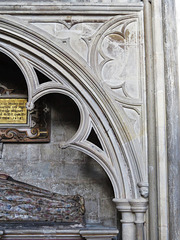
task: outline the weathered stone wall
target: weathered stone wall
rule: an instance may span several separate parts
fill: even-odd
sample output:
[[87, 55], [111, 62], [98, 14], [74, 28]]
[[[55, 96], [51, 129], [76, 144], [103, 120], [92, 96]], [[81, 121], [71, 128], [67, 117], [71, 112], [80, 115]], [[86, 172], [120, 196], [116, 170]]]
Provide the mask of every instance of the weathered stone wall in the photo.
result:
[[167, 120], [168, 141], [167, 144], [168, 156], [169, 178], [169, 200], [170, 230], [170, 234], [169, 239], [176, 240], [180, 238], [180, 219], [179, 221], [180, 211], [179, 207], [180, 203], [180, 192], [179, 187], [180, 177], [179, 170], [180, 172], [179, 160], [180, 150], [179, 146], [180, 138], [179, 132], [180, 132], [179, 104], [179, 86], [178, 71], [177, 44], [176, 14], [176, 8], [175, 1], [165, 0], [163, 3], [164, 42], [165, 62], [165, 78], [166, 84]]
[[116, 226], [116, 209], [112, 201], [113, 196], [113, 192], [111, 184], [107, 176], [100, 166], [96, 162], [86, 155], [80, 152], [70, 149], [60, 149], [59, 142], [69, 139], [74, 134], [77, 129], [78, 123], [78, 113], [74, 104], [66, 98], [51, 95], [51, 120], [51, 142], [46, 144], [4, 144], [3, 149], [3, 155], [1, 160], [0, 158], [0, 170], [10, 175], [15, 179], [55, 192], [63, 194], [80, 194], [85, 198], [86, 214], [86, 224], [100, 224], [111, 227], [112, 226]]

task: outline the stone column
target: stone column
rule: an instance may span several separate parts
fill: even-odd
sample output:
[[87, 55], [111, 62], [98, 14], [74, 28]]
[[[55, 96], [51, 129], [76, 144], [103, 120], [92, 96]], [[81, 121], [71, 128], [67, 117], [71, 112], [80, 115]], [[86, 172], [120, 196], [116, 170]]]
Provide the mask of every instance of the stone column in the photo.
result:
[[[163, 22], [164, 52], [165, 74], [166, 92], [166, 96], [167, 128], [167, 139], [168, 163], [169, 197], [169, 240], [176, 240], [180, 239], [180, 190], [179, 186], [180, 180], [180, 166], [179, 161], [180, 157], [180, 149], [179, 145], [180, 141], [180, 5], [180, 0], [165, 0], [162, 2], [163, 14]], [[179, 18], [176, 24], [176, 17]], [[177, 31], [179, 36], [177, 40], [177, 38]]]
[[144, 225], [145, 221], [145, 215], [148, 205], [148, 201], [144, 199], [137, 199], [130, 201], [132, 212], [136, 213], [135, 214], [135, 218], [136, 232], [136, 239], [139, 240], [143, 240], [147, 239], [145, 237]]
[[152, 22], [152, 5], [150, 0], [143, 0], [144, 4], [144, 20], [145, 42], [145, 53], [146, 73], [147, 105], [147, 125], [148, 159], [148, 169], [149, 195], [149, 230], [150, 228], [149, 235], [149, 239], [158, 240], [158, 196], [157, 191], [158, 193], [157, 184], [157, 152], [156, 145], [157, 147], [156, 138], [156, 125], [155, 118], [156, 120], [155, 95], [155, 85], [153, 65], [153, 55]]
[[113, 199], [113, 200], [116, 204], [116, 208], [121, 212], [122, 218], [121, 222], [122, 224], [122, 240], [138, 240], [136, 239], [135, 222], [135, 217], [133, 212], [132, 212], [130, 204], [128, 200], [124, 199]]

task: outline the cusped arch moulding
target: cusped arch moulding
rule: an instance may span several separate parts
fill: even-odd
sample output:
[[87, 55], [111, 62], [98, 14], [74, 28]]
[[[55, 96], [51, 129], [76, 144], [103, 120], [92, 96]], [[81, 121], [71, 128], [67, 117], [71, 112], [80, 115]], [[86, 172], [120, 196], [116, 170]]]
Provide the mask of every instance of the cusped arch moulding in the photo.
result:
[[[57, 82], [55, 87], [47, 82], [42, 88], [41, 85], [35, 87], [33, 81], [32, 77], [27, 77], [27, 81], [29, 85], [29, 100], [30, 108], [32, 108], [35, 101], [42, 96], [52, 92], [60, 92], [70, 96], [83, 105], [81, 116], [82, 121], [88, 117], [97, 128], [99, 136], [103, 141], [106, 148], [106, 152], [100, 153], [95, 148], [93, 149], [92, 145], [88, 145], [83, 138], [79, 141], [72, 141], [69, 145], [90, 155], [102, 166], [108, 175], [113, 185], [114, 193], [116, 198], [135, 198], [140, 197], [137, 183], [145, 181], [144, 171], [141, 167], [138, 155], [135, 140], [133, 142], [122, 113], [118, 111], [98, 80], [96, 80], [97, 77], [87, 65], [79, 59], [78, 63], [69, 53], [64, 46], [57, 45], [48, 34], [45, 37], [42, 32], [32, 25], [23, 22], [13, 17], [5, 16], [0, 18], [1, 46], [6, 43], [6, 50], [8, 46], [10, 52], [12, 47], [16, 48], [16, 52], [24, 52], [27, 57], [24, 65], [23, 58], [23, 54], [19, 55], [22, 61], [24, 67], [27, 63], [30, 67], [32, 59], [38, 66], [39, 60], [51, 69], [52, 80], [54, 77], [54, 72], [61, 80], [63, 75], [64, 80], [63, 84]], [[43, 68], [44, 73], [51, 77], [49, 73]], [[29, 72], [25, 70], [24, 75], [28, 76]], [[87, 108], [88, 114], [84, 113]]]

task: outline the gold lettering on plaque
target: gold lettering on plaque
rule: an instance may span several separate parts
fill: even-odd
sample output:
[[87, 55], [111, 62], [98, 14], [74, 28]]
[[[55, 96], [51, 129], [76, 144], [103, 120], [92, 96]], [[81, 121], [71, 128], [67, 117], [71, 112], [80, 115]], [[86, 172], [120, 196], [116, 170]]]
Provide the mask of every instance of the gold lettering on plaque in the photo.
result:
[[0, 124], [17, 124], [15, 123], [21, 124], [25, 124], [27, 121], [27, 111], [26, 106], [27, 100], [25, 99], [0, 99]]

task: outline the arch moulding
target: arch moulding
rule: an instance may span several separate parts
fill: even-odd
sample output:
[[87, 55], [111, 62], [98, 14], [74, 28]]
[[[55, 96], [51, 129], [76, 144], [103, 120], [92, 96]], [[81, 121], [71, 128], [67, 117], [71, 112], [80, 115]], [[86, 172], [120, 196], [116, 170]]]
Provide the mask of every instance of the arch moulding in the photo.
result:
[[[109, 85], [102, 81], [99, 71], [95, 72], [96, 65], [94, 61], [98, 61], [95, 56], [94, 60], [90, 54], [87, 62], [74, 51], [70, 46], [67, 39], [63, 40], [56, 39], [46, 32], [27, 21], [22, 21], [16, 17], [4, 15], [0, 17], [0, 51], [6, 54], [18, 65], [25, 77], [28, 89], [28, 100], [27, 109], [32, 110], [36, 101], [46, 94], [55, 93], [65, 94], [71, 98], [78, 106], [80, 113], [80, 125], [78, 130], [74, 136], [66, 142], [59, 143], [62, 148], [71, 147], [79, 150], [90, 156], [100, 164], [107, 174], [113, 186], [115, 198], [113, 200], [116, 204], [118, 210], [122, 212], [123, 234], [122, 232], [123, 240], [127, 239], [131, 240], [135, 239], [135, 231], [139, 230], [135, 227], [135, 223], [144, 224], [144, 214], [147, 208], [147, 201], [148, 191], [146, 163], [143, 158], [146, 156], [146, 146], [144, 151], [135, 131], [131, 120], [127, 115], [124, 109], [135, 110], [140, 115], [143, 111], [145, 102], [141, 102], [135, 101], [134, 105], [130, 105], [130, 98], [127, 94], [123, 104], [119, 107], [116, 95], [112, 90]], [[141, 4], [139, 10], [132, 16], [116, 16], [103, 26], [97, 31], [105, 31], [104, 38], [113, 33], [113, 28], [119, 24], [123, 25], [124, 30], [133, 22], [142, 20], [143, 15]], [[92, 128], [93, 128], [102, 145], [102, 149], [87, 140]], [[51, 81], [40, 84], [34, 69], [37, 69], [47, 76]], [[99, 42], [103, 42], [104, 39], [96, 40], [97, 49], [93, 47], [94, 42], [90, 46], [93, 56], [97, 54]], [[144, 132], [140, 134], [146, 144], [146, 129], [144, 126]], [[120, 87], [125, 92], [124, 84]], [[143, 55], [141, 48], [139, 51]], [[143, 66], [140, 70], [143, 71]]]

